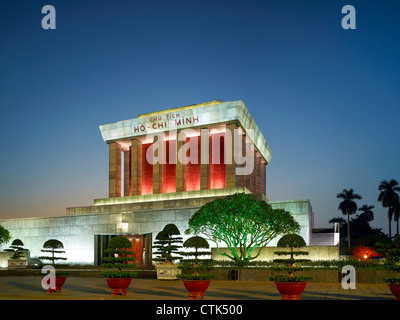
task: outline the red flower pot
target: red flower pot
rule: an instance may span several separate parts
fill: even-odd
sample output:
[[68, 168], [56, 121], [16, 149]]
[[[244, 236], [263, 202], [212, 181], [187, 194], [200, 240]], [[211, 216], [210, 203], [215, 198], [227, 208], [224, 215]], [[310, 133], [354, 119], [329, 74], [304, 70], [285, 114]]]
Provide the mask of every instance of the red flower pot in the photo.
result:
[[392, 293], [398, 301], [399, 299], [400, 301], [400, 284], [388, 284], [389, 287]]
[[301, 294], [304, 290], [307, 283], [308, 282], [275, 282], [276, 287], [279, 292], [281, 293], [282, 299], [283, 300], [300, 300], [300, 296]]
[[129, 286], [131, 282], [132, 278], [106, 278], [107, 283], [111, 289], [111, 294], [115, 296], [120, 295], [126, 295], [126, 290]]
[[207, 289], [209, 286], [211, 280], [183, 280], [184, 285], [188, 292], [188, 296], [190, 300], [200, 300], [204, 299], [204, 293]]
[[[61, 293], [61, 288], [63, 284], [64, 284], [66, 280], [66, 276], [56, 276], [55, 279], [55, 288], [51, 288], [50, 286], [47, 290], [47, 293]], [[47, 279], [47, 284], [49, 285], [50, 283], [50, 279]], [[43, 280], [43, 277], [42, 278]]]

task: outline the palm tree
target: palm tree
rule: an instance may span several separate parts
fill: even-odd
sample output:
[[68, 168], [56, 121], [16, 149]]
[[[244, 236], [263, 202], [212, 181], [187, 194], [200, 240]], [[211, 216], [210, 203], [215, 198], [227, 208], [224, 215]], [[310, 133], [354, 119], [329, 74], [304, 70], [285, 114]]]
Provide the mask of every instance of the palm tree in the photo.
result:
[[397, 224], [396, 225], [396, 235], [400, 234], [399, 233], [399, 226], [400, 210], [400, 201], [399, 199], [396, 205], [395, 204], [394, 215], [394, 220], [395, 220]]
[[354, 194], [354, 190], [352, 189], [348, 190], [344, 189], [341, 193], [337, 194], [337, 198], [340, 198], [344, 200], [339, 204], [338, 209], [341, 210], [344, 215], [347, 215], [348, 237], [348, 247], [351, 247], [350, 226], [349, 216], [357, 211], [357, 205], [354, 200], [357, 199], [362, 199], [360, 195], [356, 194]]
[[389, 182], [385, 180], [381, 182], [379, 186], [379, 190], [381, 191], [378, 197], [378, 202], [382, 202], [382, 206], [388, 208], [389, 233], [389, 238], [391, 241], [391, 223], [392, 217], [396, 210], [397, 206], [399, 202], [399, 196], [397, 193], [400, 189], [398, 182], [393, 179], [389, 181]]
[[375, 207], [373, 206], [364, 205], [358, 209], [363, 212], [359, 215], [359, 218], [363, 221], [367, 222], [371, 222], [374, 218], [374, 215], [372, 209]]

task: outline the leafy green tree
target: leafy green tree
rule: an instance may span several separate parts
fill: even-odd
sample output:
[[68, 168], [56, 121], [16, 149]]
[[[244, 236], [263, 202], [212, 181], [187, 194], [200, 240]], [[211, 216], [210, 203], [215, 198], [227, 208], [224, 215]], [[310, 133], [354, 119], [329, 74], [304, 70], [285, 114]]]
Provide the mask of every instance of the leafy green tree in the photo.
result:
[[347, 215], [347, 224], [348, 228], [347, 232], [348, 236], [348, 247], [351, 247], [351, 242], [350, 223], [350, 215], [355, 213], [357, 210], [357, 205], [355, 201], [353, 200], [358, 199], [362, 199], [360, 195], [356, 194], [354, 194], [354, 190], [352, 189], [348, 189], [350, 190], [343, 189], [342, 193], [337, 194], [337, 198], [343, 199], [343, 201], [339, 203], [338, 209], [341, 210], [344, 215]]
[[0, 225], [0, 245], [4, 244], [10, 241], [11, 240], [11, 236], [8, 230], [4, 228], [4, 227]]
[[[261, 252], [261, 249], [267, 245], [271, 240], [281, 235], [292, 232], [297, 232], [300, 228], [299, 224], [295, 220], [289, 212], [282, 209], [273, 209], [267, 202], [258, 200], [252, 194], [238, 193], [223, 198], [219, 198], [204, 205], [189, 219], [189, 228], [185, 233], [202, 234], [207, 240], [216, 244], [218, 253], [228, 258], [238, 262], [249, 261], [257, 258]], [[221, 252], [219, 247], [220, 243], [224, 243], [229, 248], [229, 253]]]
[[389, 182], [385, 180], [381, 182], [378, 188], [380, 192], [381, 191], [378, 197], [378, 201], [381, 202], [383, 207], [388, 208], [389, 233], [389, 239], [391, 239], [391, 222], [393, 215], [397, 210], [397, 206], [399, 205], [399, 196], [397, 193], [400, 189], [399, 183], [393, 179], [389, 181]]

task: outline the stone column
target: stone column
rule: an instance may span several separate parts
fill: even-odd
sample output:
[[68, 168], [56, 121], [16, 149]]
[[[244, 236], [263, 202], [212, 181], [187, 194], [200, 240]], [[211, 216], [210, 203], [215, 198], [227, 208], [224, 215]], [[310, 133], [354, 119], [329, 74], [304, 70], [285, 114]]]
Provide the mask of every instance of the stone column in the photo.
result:
[[266, 175], [266, 161], [263, 159], [261, 159], [261, 193], [265, 195], [266, 197], [266, 183], [265, 179]]
[[256, 188], [255, 192], [258, 193], [262, 193], [261, 184], [262, 180], [261, 165], [261, 155], [257, 152], [256, 151], [257, 156], [256, 161], [257, 159], [256, 164], [257, 171], [256, 174]]
[[185, 184], [185, 178], [186, 178], [184, 173], [185, 166], [179, 160], [178, 153], [185, 141], [182, 141], [178, 140], [179, 131], [178, 133], [177, 131], [176, 144], [177, 148], [176, 149], [177, 154], [176, 159], [176, 192], [179, 192], [186, 191]]
[[121, 145], [117, 142], [110, 142], [109, 145], [109, 198], [117, 197], [121, 197]]
[[[161, 192], [159, 191], [162, 190], [162, 183], [161, 179], [162, 175], [162, 169], [160, 164], [158, 160], [156, 163], [153, 163], [153, 194], [157, 194]], [[153, 149], [153, 151], [154, 157], [158, 157], [160, 153], [160, 146], [155, 153]], [[160, 138], [160, 136], [157, 136], [157, 139], [161, 139]], [[158, 140], [160, 144], [161, 143], [163, 142], [161, 142]], [[156, 143], [153, 143], [153, 147], [155, 144]], [[160, 156], [159, 159], [161, 156], [160, 154]], [[161, 189], [160, 187], [161, 185]]]
[[253, 170], [251, 174], [251, 191], [254, 193], [256, 193], [257, 179], [257, 151], [254, 146], [252, 146], [253, 148], [252, 158], [253, 164], [252, 162]]
[[176, 181], [177, 173], [176, 175], [177, 163], [176, 159], [177, 157], [177, 148], [176, 139], [174, 139], [174, 135], [170, 133], [168, 137], [168, 140], [164, 141], [163, 152], [166, 154], [163, 160], [163, 164], [160, 164], [160, 177], [162, 185], [160, 183], [160, 193], [163, 192], [163, 193], [176, 192]]
[[[200, 166], [200, 190], [205, 190], [209, 188], [209, 180], [210, 182], [209, 174], [210, 176], [209, 167], [211, 150], [210, 149], [211, 146], [210, 141], [210, 135], [208, 134], [208, 128], [202, 128], [207, 130], [201, 130], [201, 134], [200, 139], [201, 139], [200, 160], [201, 161]], [[206, 151], [208, 150], [208, 156], [206, 152]]]
[[131, 157], [130, 155], [131, 151], [131, 147], [129, 147], [129, 150], [125, 151], [124, 152], [124, 196], [130, 196], [131, 180]]
[[[142, 143], [140, 140], [136, 140], [137, 142], [137, 150], [136, 148], [137, 154], [137, 193], [138, 195], [142, 195], [143, 191], [143, 185], [142, 181], [143, 175], [143, 154], [142, 156], [143, 150]], [[131, 171], [134, 171], [135, 166], [133, 161], [133, 170]]]
[[235, 130], [238, 126], [235, 124], [227, 124], [226, 127], [225, 137], [224, 141], [225, 147], [225, 157], [224, 161], [225, 165], [225, 178], [226, 188], [232, 188], [236, 186], [236, 166], [234, 154], [235, 150], [234, 142], [234, 138], [236, 133]]
[[131, 159], [131, 177], [130, 181], [131, 185], [131, 195], [134, 196], [138, 195], [138, 147], [140, 146], [141, 149], [141, 144], [139, 140], [137, 139], [132, 139], [131, 142], [131, 153], [130, 151]]
[[250, 143], [246, 137], [244, 134], [244, 141], [245, 143], [244, 152], [246, 159], [246, 163], [247, 169], [246, 167], [246, 172], [250, 173], [245, 175], [244, 179], [245, 187], [249, 190], [251, 191], [251, 173], [250, 169], [252, 165], [251, 163], [252, 157], [251, 159], [252, 149], [253, 151], [251, 144], [249, 148], [248, 146], [245, 142]]
[[[239, 127], [238, 131], [237, 140], [237, 147], [235, 144], [235, 148], [238, 148], [235, 152], [237, 156], [237, 161], [242, 161], [245, 156], [245, 136], [243, 130]], [[244, 163], [236, 165], [240, 171], [240, 175], [237, 176], [237, 180], [238, 182], [237, 186], [243, 187], [245, 186], [245, 182], [244, 167]]]

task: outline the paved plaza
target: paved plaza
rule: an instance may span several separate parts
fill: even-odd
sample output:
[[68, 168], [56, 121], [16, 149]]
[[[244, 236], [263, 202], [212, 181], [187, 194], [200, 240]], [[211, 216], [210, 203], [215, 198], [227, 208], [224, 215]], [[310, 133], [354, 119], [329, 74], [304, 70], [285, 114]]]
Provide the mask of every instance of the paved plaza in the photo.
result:
[[[164, 281], [153, 279], [133, 279], [126, 296], [113, 297], [105, 279], [89, 277], [68, 277], [59, 294], [47, 294], [41, 286], [41, 278], [34, 276], [0, 276], [0, 300], [187, 300], [187, 292], [181, 281]], [[310, 282], [301, 296], [301, 300], [395, 300], [386, 284], [357, 284], [355, 289], [344, 290], [340, 284], [332, 283], [316, 283]], [[215, 281], [211, 282], [210, 286], [206, 292], [205, 300], [280, 300], [281, 297], [273, 282], [265, 281]]]

